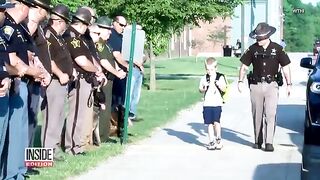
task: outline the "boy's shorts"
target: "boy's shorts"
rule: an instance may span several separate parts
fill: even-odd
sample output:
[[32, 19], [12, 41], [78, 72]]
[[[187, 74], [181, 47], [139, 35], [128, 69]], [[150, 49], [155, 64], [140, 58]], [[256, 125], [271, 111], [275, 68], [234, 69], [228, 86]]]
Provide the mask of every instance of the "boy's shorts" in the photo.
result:
[[203, 107], [203, 114], [204, 124], [214, 124], [212, 123], [216, 122], [220, 123], [220, 119], [222, 110], [221, 106], [216, 106], [218, 107]]

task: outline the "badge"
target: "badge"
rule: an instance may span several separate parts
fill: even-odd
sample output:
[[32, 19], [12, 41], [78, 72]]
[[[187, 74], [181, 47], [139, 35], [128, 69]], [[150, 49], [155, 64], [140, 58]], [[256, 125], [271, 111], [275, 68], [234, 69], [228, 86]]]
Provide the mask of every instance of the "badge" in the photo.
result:
[[73, 49], [74, 48], [80, 47], [80, 40], [78, 40], [74, 38], [71, 43], [73, 45]]
[[244, 52], [245, 55], [250, 49], [249, 48], [245, 50], [247, 51]]
[[97, 46], [97, 50], [101, 53], [104, 49], [104, 48], [103, 44], [98, 43]]
[[271, 51], [271, 55], [276, 55], [276, 49], [274, 47]]
[[7, 40], [10, 41], [10, 39], [14, 31], [14, 29], [10, 26], [4, 26], [2, 29], [4, 35]]

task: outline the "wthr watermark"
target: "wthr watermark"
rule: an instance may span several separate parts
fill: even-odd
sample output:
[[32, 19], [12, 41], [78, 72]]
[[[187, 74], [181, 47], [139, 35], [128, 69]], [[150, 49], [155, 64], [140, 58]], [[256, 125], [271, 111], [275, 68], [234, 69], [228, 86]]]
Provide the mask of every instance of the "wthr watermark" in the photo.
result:
[[293, 14], [305, 14], [305, 9], [303, 8], [293, 8], [292, 10]]
[[52, 167], [54, 163], [53, 159], [54, 155], [53, 148], [26, 148], [25, 151], [25, 166], [28, 167]]

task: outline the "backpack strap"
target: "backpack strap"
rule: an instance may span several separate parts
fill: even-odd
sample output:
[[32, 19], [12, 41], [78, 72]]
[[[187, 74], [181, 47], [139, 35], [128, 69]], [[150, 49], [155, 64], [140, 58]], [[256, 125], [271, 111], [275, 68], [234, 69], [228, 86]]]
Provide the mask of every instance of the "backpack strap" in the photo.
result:
[[[217, 72], [216, 75], [217, 73], [215, 81], [216, 80], [217, 82], [220, 78], [222, 76], [226, 82], [226, 80], [224, 74]], [[220, 89], [216, 83], [215, 84], [221, 95], [222, 96], [224, 92]]]

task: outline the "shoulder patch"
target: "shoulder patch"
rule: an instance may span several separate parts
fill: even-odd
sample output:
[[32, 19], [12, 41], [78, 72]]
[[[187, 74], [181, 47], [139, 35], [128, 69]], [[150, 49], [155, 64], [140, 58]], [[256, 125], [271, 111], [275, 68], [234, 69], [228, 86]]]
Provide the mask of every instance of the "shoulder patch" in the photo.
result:
[[244, 52], [245, 55], [250, 49], [249, 48], [245, 50], [247, 51]]
[[51, 44], [52, 43], [47, 40], [47, 45], [50, 46]]
[[80, 40], [79, 40], [75, 38], [73, 38], [73, 41], [72, 39], [71, 43], [74, 49], [75, 48], [80, 47]]
[[4, 37], [9, 41], [14, 31], [14, 29], [10, 26], [7, 25], [2, 28], [2, 29]]
[[45, 36], [48, 40], [51, 35], [51, 31], [50, 30], [46, 30]]
[[104, 48], [104, 45], [99, 43], [97, 45], [97, 49], [99, 52], [103, 52]]

